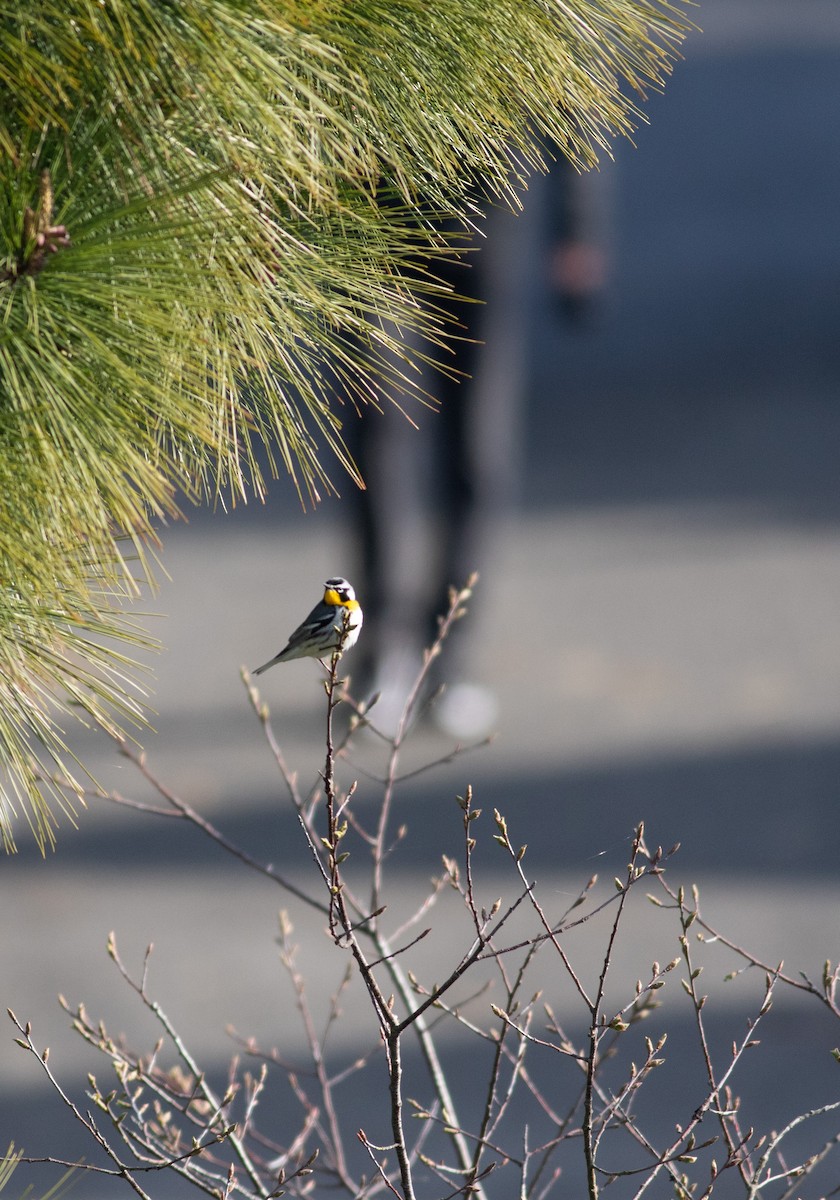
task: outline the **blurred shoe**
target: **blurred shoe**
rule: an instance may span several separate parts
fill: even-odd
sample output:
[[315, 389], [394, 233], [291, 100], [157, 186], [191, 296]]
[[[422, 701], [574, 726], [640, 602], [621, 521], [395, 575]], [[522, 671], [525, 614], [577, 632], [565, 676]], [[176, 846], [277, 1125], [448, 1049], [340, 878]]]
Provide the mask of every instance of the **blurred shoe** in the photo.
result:
[[460, 741], [480, 739], [493, 732], [499, 715], [499, 705], [493, 692], [481, 685], [463, 682], [445, 688], [431, 709], [431, 719], [439, 731]]
[[369, 711], [370, 723], [380, 732], [391, 739], [396, 733], [409, 695], [419, 674], [421, 663], [418, 655], [403, 651], [391, 651], [384, 656], [360, 699], [367, 703], [378, 693], [378, 698]]

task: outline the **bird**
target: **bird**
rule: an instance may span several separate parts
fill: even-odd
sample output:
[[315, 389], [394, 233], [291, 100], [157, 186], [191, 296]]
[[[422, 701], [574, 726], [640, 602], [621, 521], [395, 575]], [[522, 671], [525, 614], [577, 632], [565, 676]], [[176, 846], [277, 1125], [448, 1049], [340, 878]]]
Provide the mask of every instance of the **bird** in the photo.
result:
[[286, 646], [275, 656], [252, 672], [257, 676], [277, 663], [305, 657], [323, 658], [328, 655], [342, 653], [354, 645], [358, 638], [363, 623], [363, 613], [352, 586], [345, 578], [336, 577], [325, 580], [323, 598], [291, 635]]

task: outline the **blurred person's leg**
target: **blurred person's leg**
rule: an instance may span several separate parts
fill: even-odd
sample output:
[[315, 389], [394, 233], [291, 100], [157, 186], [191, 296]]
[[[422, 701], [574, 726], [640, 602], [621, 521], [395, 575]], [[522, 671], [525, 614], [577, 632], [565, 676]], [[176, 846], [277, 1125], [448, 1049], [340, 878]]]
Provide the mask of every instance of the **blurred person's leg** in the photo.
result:
[[[415, 345], [447, 365], [447, 371], [424, 371], [422, 385], [439, 403], [438, 413], [411, 408], [422, 428], [416, 431], [396, 408], [386, 403], [384, 413], [369, 411], [348, 423], [348, 442], [368, 487], [348, 498], [359, 563], [356, 590], [366, 608], [364, 648], [358, 643], [356, 672], [363, 689], [399, 693], [419, 664], [421, 650], [437, 637], [439, 616], [448, 608], [449, 587], [460, 587], [474, 571], [484, 576], [477, 595], [491, 590], [499, 515], [507, 505], [520, 468], [521, 416], [526, 337], [526, 280], [534, 268], [527, 255], [529, 228], [525, 218], [493, 209], [464, 261], [443, 263], [435, 270], [453, 289], [453, 299], [445, 305], [453, 320], [450, 353]], [[479, 670], [478, 620], [473, 616], [457, 623], [436, 668], [434, 682], [445, 681], [449, 687], [448, 717], [442, 722], [465, 735], [478, 733], [496, 711], [489, 695], [478, 701], [472, 682]], [[474, 698], [473, 716], [457, 721], [457, 696]]]
[[422, 602], [417, 589], [418, 566], [426, 556], [420, 457], [424, 431], [422, 427], [433, 415], [419, 412], [416, 402], [410, 409], [412, 417], [418, 416], [422, 428], [416, 429], [386, 395], [380, 412], [372, 407], [351, 416], [344, 428], [347, 443], [367, 487], [348, 489], [345, 498], [355, 559], [353, 582], [365, 612], [365, 635], [355, 651], [354, 693], [360, 698], [396, 685], [419, 660], [419, 629], [422, 619]]
[[434, 683], [443, 682], [448, 690], [435, 709], [436, 720], [448, 733], [464, 737], [479, 736], [488, 731], [496, 717], [497, 705], [485, 682], [489, 672], [482, 668], [481, 613], [483, 599], [493, 591], [501, 517], [508, 511], [520, 472], [525, 368], [527, 359], [527, 281], [533, 270], [532, 230], [527, 215], [491, 209], [484, 225], [484, 235], [453, 282], [457, 291], [484, 303], [458, 303], [452, 313], [464, 328], [456, 345], [455, 365], [465, 378], [440, 381], [441, 414], [435, 431], [439, 453], [435, 454], [436, 538], [436, 590], [432, 591], [426, 618], [426, 641], [437, 633], [437, 616], [448, 608], [449, 587], [461, 587], [475, 571], [481, 578], [465, 619], [456, 623], [440, 660], [435, 664]]

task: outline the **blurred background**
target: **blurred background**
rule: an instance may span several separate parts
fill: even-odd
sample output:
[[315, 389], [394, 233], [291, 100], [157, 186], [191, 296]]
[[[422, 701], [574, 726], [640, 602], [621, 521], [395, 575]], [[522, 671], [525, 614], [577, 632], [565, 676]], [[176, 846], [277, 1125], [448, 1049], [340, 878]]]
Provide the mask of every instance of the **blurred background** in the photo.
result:
[[[460, 841], [454, 796], [472, 783], [478, 807], [502, 810], [545, 894], [573, 895], [595, 870], [608, 881], [624, 867], [633, 826], [644, 819], [652, 844], [683, 844], [671, 869], [675, 882], [700, 882], [705, 914], [738, 942], [819, 979], [824, 959], [840, 957], [840, 489], [837, 482], [840, 445], [840, 6], [829, 0], [706, 0], [667, 90], [644, 104], [650, 122], [603, 167], [609, 198], [606, 284], [587, 320], [570, 321], [546, 270], [545, 186], [529, 194], [525, 388], [509, 441], [517, 475], [510, 504], [494, 515], [476, 600], [472, 678], [493, 698], [499, 735], [490, 746], [404, 787], [397, 809], [410, 831], [395, 863], [405, 904]], [[284, 897], [175, 823], [97, 804], [59, 832], [57, 852], [43, 863], [21, 829], [19, 856], [2, 862], [4, 1000], [52, 1051], [50, 1065], [78, 1099], [92, 1060], [55, 1002], [59, 991], [134, 1040], [151, 1029], [104, 953], [109, 929], [132, 965], [153, 940], [152, 989], [207, 1065], [219, 1068], [232, 1052], [226, 1025], [290, 1050], [299, 1036], [273, 941]], [[354, 575], [353, 538], [346, 503], [331, 499], [302, 515], [289, 484], [281, 480], [267, 505], [205, 515], [165, 532], [163, 563], [170, 577], [148, 606], [163, 615], [150, 624], [167, 648], [155, 666], [156, 733], [143, 739], [153, 771], [240, 844], [302, 879], [308, 864], [279, 777], [237, 674], [276, 653], [332, 574]], [[765, 1024], [765, 1046], [741, 1077], [750, 1119], [779, 1122], [839, 1096], [837, 1067], [827, 1052], [840, 1038], [813, 1004], [801, 1012], [789, 998]], [[0, 1039], [0, 1133], [33, 1154], [90, 1154], [30, 1059], [12, 1043], [12, 1025]], [[323, 700], [315, 664], [303, 660], [276, 669], [259, 681], [290, 763], [306, 781], [321, 767]], [[620, 965], [625, 981], [677, 953], [676, 934], [639, 911]], [[99, 734], [77, 742], [100, 781], [138, 798], [150, 792]], [[739, 983], [716, 989], [711, 1023], [723, 1046], [740, 1034], [759, 988]], [[408, 757], [417, 762], [443, 754], [453, 740], [424, 724]], [[482, 862], [487, 898], [512, 885], [489, 849]], [[368, 1013], [349, 1013], [343, 1037], [370, 1039]], [[15, 1179], [42, 1188], [50, 1176], [27, 1167]], [[453, 941], [428, 952], [444, 964], [463, 948]], [[688, 1030], [689, 1012], [677, 1005], [669, 1028]], [[364, 783], [357, 804], [375, 803], [376, 785]], [[85, 1179], [74, 1195], [110, 1194]], [[376, 756], [374, 744], [361, 743], [353, 762]], [[600, 944], [579, 951], [594, 971]], [[667, 1088], [656, 1121], [674, 1114]], [[732, 965], [708, 968], [717, 981]]]

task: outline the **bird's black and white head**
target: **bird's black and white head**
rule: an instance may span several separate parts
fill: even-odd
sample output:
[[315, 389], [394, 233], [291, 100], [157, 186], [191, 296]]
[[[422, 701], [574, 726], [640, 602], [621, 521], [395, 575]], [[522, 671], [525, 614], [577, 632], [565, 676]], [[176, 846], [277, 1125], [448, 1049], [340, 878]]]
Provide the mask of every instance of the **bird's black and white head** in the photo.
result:
[[328, 604], [354, 604], [356, 599], [354, 588], [347, 580], [341, 577], [335, 577], [325, 581], [325, 590], [324, 601]]

